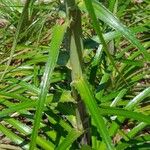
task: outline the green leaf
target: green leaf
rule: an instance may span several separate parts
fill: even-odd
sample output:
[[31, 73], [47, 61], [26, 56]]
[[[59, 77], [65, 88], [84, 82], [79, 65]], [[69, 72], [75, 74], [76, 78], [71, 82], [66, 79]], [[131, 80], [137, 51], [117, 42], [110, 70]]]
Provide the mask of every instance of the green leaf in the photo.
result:
[[28, 12], [28, 10], [31, 0], [27, 0], [25, 4], [21, 15], [19, 20], [16, 32], [14, 38], [13, 44], [11, 50], [9, 59], [7, 63], [7, 65], [0, 79], [0, 82], [2, 80], [6, 73], [8, 68], [9, 68], [9, 66], [12, 60], [13, 56], [14, 53], [18, 42], [19, 36], [20, 33], [23, 26], [23, 23], [28, 21], [26, 19]]
[[[145, 98], [148, 96], [149, 96], [150, 90], [150, 88], [148, 88], [146, 89], [139, 94], [125, 106], [126, 111], [127, 110], [131, 110], [129, 111], [133, 110], [134, 107]], [[119, 127], [117, 124], [113, 124], [115, 125], [112, 125], [110, 129], [112, 134], [114, 134], [117, 130]], [[118, 120], [121, 122], [123, 122], [125, 118], [120, 117], [122, 118], [120, 118], [119, 116]]]
[[0, 96], [7, 97], [15, 99], [22, 101], [30, 101], [30, 99], [25, 97], [21, 95], [16, 93], [12, 93], [11, 91], [11, 93], [7, 92], [2, 92], [4, 91], [0, 92]]
[[[146, 59], [146, 60], [150, 61], [150, 55], [142, 45], [135, 37], [132, 32], [117, 19], [106, 7], [97, 1], [93, 0], [93, 4], [94, 10], [96, 14], [97, 17], [104, 22], [113, 28], [117, 31], [118, 31], [127, 39], [134, 45], [139, 49]], [[82, 10], [86, 11], [86, 9], [83, 2], [83, 0], [79, 4], [79, 6]], [[85, 0], [84, 1], [88, 1], [87, 2], [89, 1]]]
[[[24, 140], [20, 137], [8, 129], [4, 126], [0, 124], [0, 131], [4, 134], [10, 139], [14, 142], [19, 145], [19, 144], [23, 143]], [[28, 147], [30, 146], [27, 145], [23, 146], [23, 148], [28, 149]]]
[[25, 89], [34, 93], [38, 93], [37, 94], [40, 92], [38, 88], [34, 85], [30, 84], [25, 81], [16, 79], [15, 78], [11, 78], [9, 79], [8, 80], [8, 81], [13, 83], [13, 85], [20, 85], [22, 88], [26, 88]]
[[[22, 134], [22, 133], [26, 135], [27, 136], [32, 133], [30, 132], [32, 131], [31, 128], [26, 125], [22, 123], [17, 120], [13, 119], [15, 118], [12, 118], [8, 119], [4, 119], [4, 121], [10, 124]], [[18, 136], [13, 133], [8, 129], [3, 126], [0, 126], [0, 131], [8, 137], [14, 142], [17, 144], [21, 144], [23, 141], [23, 139], [22, 139]], [[53, 143], [50, 142], [41, 137], [38, 136], [36, 142], [39, 146], [46, 150], [54, 149], [54, 147]], [[25, 149], [29, 149], [29, 145], [24, 146], [27, 148]]]
[[117, 105], [117, 104], [126, 93], [127, 91], [127, 89], [122, 89], [124, 90], [121, 90], [113, 101], [110, 106], [113, 107]]
[[130, 131], [129, 131], [127, 135], [129, 138], [133, 138], [134, 136], [144, 128], [148, 125], [146, 124], [148, 123], [142, 122], [140, 123], [136, 126]]
[[14, 113], [15, 112], [20, 112], [18, 111], [23, 110], [29, 108], [30, 108], [36, 105], [35, 101], [26, 101], [28, 102], [23, 102], [19, 104], [15, 104], [12, 106], [8, 108], [1, 111], [0, 114], [0, 118], [7, 116], [10, 114]]
[[124, 78], [122, 74], [118, 69], [114, 61], [114, 60], [109, 51], [108, 48], [107, 44], [103, 36], [101, 29], [99, 25], [99, 23], [96, 16], [95, 11], [95, 6], [94, 4], [94, 8], [91, 0], [84, 0], [86, 8], [87, 9], [89, 14], [91, 18], [93, 23], [93, 27], [95, 30], [98, 36], [99, 40], [99, 42], [100, 40], [103, 46], [103, 49], [107, 55], [111, 63], [116, 70], [117, 72], [126, 84], [128, 85], [128, 84]]
[[56, 25], [53, 30], [53, 35], [51, 43], [50, 48], [49, 54], [45, 69], [42, 82], [41, 83], [39, 98], [36, 110], [35, 119], [35, 120], [32, 133], [30, 147], [29, 149], [32, 150], [36, 147], [36, 138], [38, 134], [38, 130], [39, 128], [42, 115], [47, 94], [49, 85], [53, 70], [56, 64], [58, 58], [60, 46], [62, 42], [66, 29], [68, 24], [66, 22], [65, 24], [61, 26], [62, 25]]
[[87, 145], [83, 145], [80, 150], [96, 150]]
[[[134, 143], [132, 144], [136, 143], [136, 145], [142, 145], [140, 144], [144, 142], [145, 143], [150, 141], [150, 135], [145, 135], [135, 138], [135, 141], [133, 138], [133, 142], [131, 137], [130, 142], [123, 142], [118, 144], [116, 148], [116, 150], [119, 150], [122, 149], [120, 150], [124, 149], [128, 149], [128, 147], [131, 147], [131, 143]], [[147, 150], [147, 148], [143, 148], [143, 150]]]
[[150, 87], [148, 88], [147, 88], [139, 94], [132, 100], [126, 105], [125, 109], [130, 110], [132, 109], [145, 98], [148, 96], [149, 96], [150, 92]]
[[67, 136], [62, 142], [56, 149], [57, 150], [65, 150], [71, 146], [72, 144], [83, 132], [79, 131], [75, 130], [77, 129], [72, 129], [68, 135]]
[[114, 148], [110, 137], [104, 121], [102, 116], [100, 114], [99, 108], [94, 97], [92, 92], [89, 87], [87, 82], [82, 78], [78, 80], [73, 82], [73, 84], [81, 96], [81, 97], [85, 104], [87, 108], [88, 108], [92, 118], [94, 121], [99, 132], [102, 137], [102, 138], [106, 144], [108, 149], [111, 150], [115, 149]]
[[103, 115], [113, 115], [122, 116], [128, 118], [130, 118], [141, 121], [142, 122], [144, 122], [150, 124], [150, 116], [145, 115], [140, 113], [135, 112], [121, 109], [109, 107], [101, 107], [100, 110], [100, 114]]

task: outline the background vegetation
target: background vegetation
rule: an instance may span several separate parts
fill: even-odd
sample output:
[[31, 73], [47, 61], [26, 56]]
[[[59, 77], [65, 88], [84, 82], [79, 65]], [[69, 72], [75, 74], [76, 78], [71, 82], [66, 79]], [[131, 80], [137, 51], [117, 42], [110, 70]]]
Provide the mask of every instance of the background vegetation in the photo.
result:
[[0, 150], [38, 149], [43, 150], [64, 150], [68, 149], [73, 150], [79, 149], [84, 150], [148, 150], [150, 143], [149, 127], [150, 121], [150, 107], [149, 103], [150, 93], [150, 71], [149, 67], [150, 57], [149, 48], [150, 44], [149, 39], [149, 30], [150, 26], [148, 19], [150, 11], [150, 4], [148, 0], [128, 0], [124, 1], [116, 0], [103, 1], [99, 0], [49, 0], [45, 1], [41, 0], [28, 0], [24, 1], [16, 0], [0, 0], [0, 111]]

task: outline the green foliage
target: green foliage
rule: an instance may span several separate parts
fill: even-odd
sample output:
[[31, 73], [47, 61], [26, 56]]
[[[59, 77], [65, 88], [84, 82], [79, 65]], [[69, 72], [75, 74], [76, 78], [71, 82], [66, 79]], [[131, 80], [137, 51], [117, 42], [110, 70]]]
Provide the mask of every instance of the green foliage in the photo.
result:
[[28, 0], [23, 2], [19, 0], [0, 0], [0, 79], [0, 149], [17, 149], [64, 150], [68, 149], [72, 150], [76, 149], [99, 150], [114, 149], [118, 150], [135, 149], [147, 149], [150, 137], [147, 133], [148, 127], [150, 123], [150, 110], [149, 101], [150, 93], [149, 80], [150, 76], [149, 63], [150, 58], [149, 49], [149, 39], [148, 34], [149, 26], [148, 19], [149, 13], [146, 9], [150, 6], [147, 0], [141, 3], [128, 0], [124, 2], [116, 0], [109, 1], [89, 0], [69, 0], [63, 1], [57, 0], [45, 1]]

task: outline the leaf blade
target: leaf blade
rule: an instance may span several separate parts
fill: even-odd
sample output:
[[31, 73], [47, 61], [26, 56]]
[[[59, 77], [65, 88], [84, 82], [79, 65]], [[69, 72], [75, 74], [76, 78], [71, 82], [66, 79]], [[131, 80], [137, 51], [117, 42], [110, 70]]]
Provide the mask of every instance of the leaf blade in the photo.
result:
[[107, 129], [104, 121], [101, 115], [100, 114], [99, 109], [96, 102], [94, 97], [91, 91], [88, 86], [87, 82], [86, 82], [83, 78], [73, 82], [73, 84], [81, 96], [82, 99], [86, 105], [89, 110], [92, 117], [95, 123], [96, 124], [100, 134], [101, 134], [102, 138], [106, 144], [108, 149], [111, 150], [115, 149], [113, 145]]
[[40, 125], [40, 121], [42, 116], [42, 112], [44, 108], [44, 105], [46, 97], [48, 91], [48, 87], [50, 82], [49, 80], [50, 80], [54, 67], [55, 67], [59, 52], [59, 49], [63, 39], [64, 35], [65, 32], [67, 27], [67, 23], [65, 23], [65, 24], [61, 26], [62, 25], [57, 25], [54, 27], [52, 40], [51, 43], [50, 50], [47, 62], [44, 73], [43, 77], [43, 81], [41, 83], [41, 88], [39, 96], [38, 104], [37, 105], [36, 112], [35, 116], [36, 116], [32, 133], [31, 137], [30, 150], [34, 150], [34, 149], [36, 146], [36, 138], [38, 134], [38, 130]]

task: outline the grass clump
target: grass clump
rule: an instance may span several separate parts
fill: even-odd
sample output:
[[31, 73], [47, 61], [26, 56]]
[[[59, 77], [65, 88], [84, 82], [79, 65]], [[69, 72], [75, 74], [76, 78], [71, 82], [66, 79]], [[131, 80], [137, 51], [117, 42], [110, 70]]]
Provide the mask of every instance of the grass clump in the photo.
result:
[[148, 11], [144, 7], [149, 8], [149, 1], [144, 1], [140, 3], [137, 1], [127, 1], [123, 3], [117, 0], [113, 0], [109, 2], [104, 2], [96, 0], [72, 0], [58, 1], [60, 0], [45, 1], [27, 0], [23, 2], [18, 0], [14, 1], [8, 0], [0, 0], [0, 12], [1, 16], [0, 21], [0, 74], [1, 78], [0, 83], [0, 141], [0, 149], [28, 149], [32, 150], [37, 149], [49, 150], [84, 149], [94, 150], [133, 149], [144, 149], [148, 148], [149, 140], [148, 127], [150, 123], [150, 119], [149, 98], [150, 94], [149, 79], [149, 39], [148, 35], [149, 25], [147, 21]]

